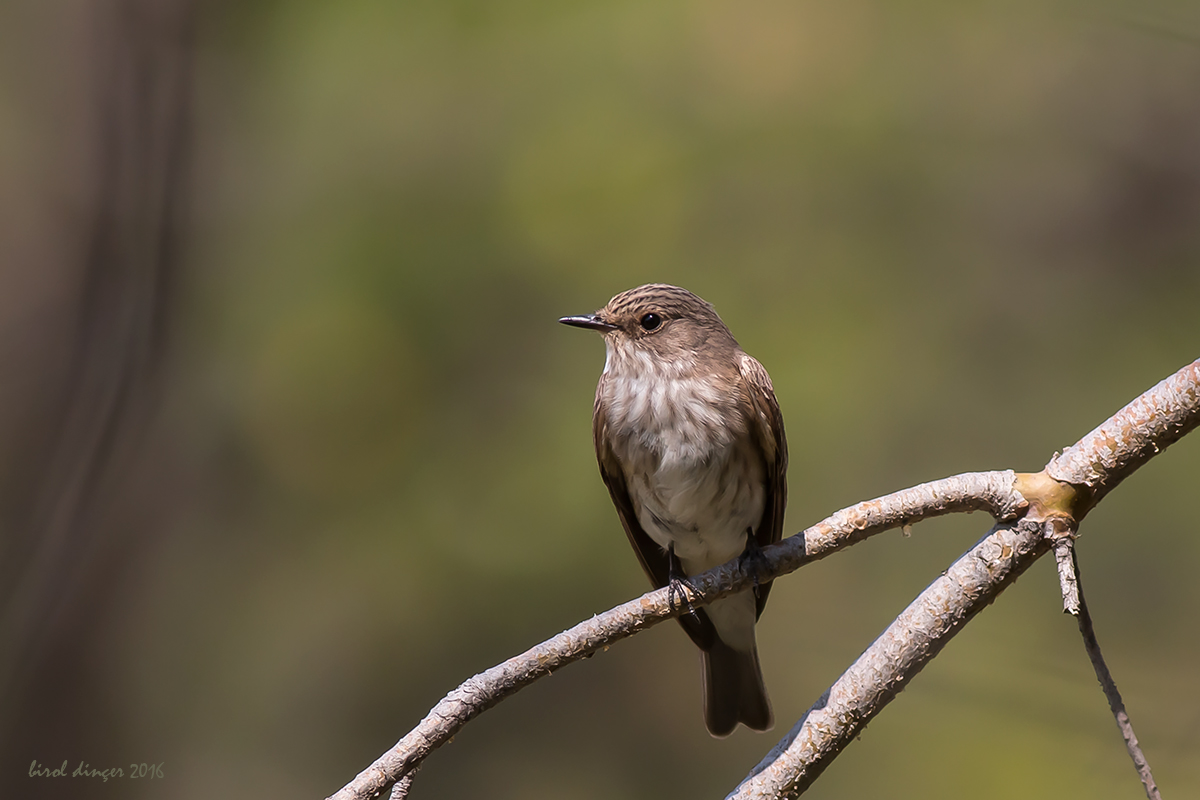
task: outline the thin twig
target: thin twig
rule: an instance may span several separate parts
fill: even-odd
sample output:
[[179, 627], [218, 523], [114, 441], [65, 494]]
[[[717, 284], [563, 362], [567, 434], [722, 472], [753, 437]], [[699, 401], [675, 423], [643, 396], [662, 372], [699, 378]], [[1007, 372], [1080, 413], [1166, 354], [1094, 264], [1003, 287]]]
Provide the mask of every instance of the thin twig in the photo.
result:
[[1149, 800], [1162, 800], [1149, 765], [1140, 747], [1120, 694], [1103, 657], [1093, 626], [1084, 595], [1075, 548], [1069, 545], [1069, 556], [1079, 600], [1078, 625], [1090, 660], [1144, 788]]
[[406, 800], [411, 789], [415, 775], [419, 769], [419, 765], [413, 768], [393, 784], [392, 789], [390, 793], [389, 800]]
[[1061, 518], [1055, 518], [1046, 522], [1047, 534], [1053, 543], [1063, 602], [1063, 612], [1078, 617], [1080, 613], [1080, 599], [1077, 572], [1073, 559], [1075, 531], [1074, 527]]

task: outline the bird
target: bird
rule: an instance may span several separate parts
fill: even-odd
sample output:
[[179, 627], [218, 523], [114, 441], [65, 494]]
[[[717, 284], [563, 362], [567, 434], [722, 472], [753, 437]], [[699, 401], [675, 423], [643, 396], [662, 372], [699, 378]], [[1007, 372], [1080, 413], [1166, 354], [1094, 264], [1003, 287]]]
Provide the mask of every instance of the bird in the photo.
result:
[[[667, 587], [669, 602], [693, 588], [687, 578], [741, 556], [753, 573], [761, 559], [761, 548], [780, 540], [786, 501], [787, 446], [781, 412], [767, 370], [740, 346], [711, 304], [684, 288], [667, 284], [648, 284], [619, 293], [595, 313], [560, 318], [561, 323], [602, 333], [606, 349], [605, 364], [597, 385], [593, 414], [593, 440], [600, 472], [621, 523], [644, 570], [655, 588]], [[704, 685], [704, 721], [710, 734], [720, 739], [731, 734], [739, 723], [760, 732], [773, 727], [773, 714], [764, 683], [754, 629], [765, 605], [772, 582], [756, 580], [753, 587], [700, 608], [691, 608], [677, 620], [700, 650]]]

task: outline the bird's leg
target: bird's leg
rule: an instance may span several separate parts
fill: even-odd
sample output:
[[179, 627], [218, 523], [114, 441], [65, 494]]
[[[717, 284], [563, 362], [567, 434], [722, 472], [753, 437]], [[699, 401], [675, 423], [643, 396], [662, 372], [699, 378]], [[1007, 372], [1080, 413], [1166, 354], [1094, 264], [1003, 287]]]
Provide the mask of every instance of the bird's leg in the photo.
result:
[[681, 563], [676, 555], [672, 544], [668, 548], [668, 602], [670, 610], [674, 612], [676, 605], [676, 597], [682, 597], [687, 606], [688, 612], [694, 616], [696, 612], [691, 603], [690, 594], [699, 594], [699, 592], [684, 573]]
[[747, 528], [747, 537], [745, 549], [739, 558], [740, 565], [751, 575], [756, 596], [759, 590], [759, 574], [766, 566], [766, 558], [751, 528]]

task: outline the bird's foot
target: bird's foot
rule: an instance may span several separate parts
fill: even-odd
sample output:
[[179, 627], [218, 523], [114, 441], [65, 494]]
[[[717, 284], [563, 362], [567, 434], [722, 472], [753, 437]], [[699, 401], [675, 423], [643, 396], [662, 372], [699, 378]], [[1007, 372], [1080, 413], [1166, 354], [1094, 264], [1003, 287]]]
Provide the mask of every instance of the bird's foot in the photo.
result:
[[673, 613], [677, 606], [677, 598], [681, 598], [686, 605], [689, 614], [696, 616], [696, 611], [691, 602], [691, 594], [700, 595], [699, 591], [683, 571], [682, 566], [671, 545], [668, 549], [668, 602], [669, 608]]
[[752, 529], [748, 528], [746, 544], [744, 551], [739, 557], [739, 563], [751, 576], [756, 596], [760, 585], [759, 574], [767, 568], [767, 561], [762, 549], [757, 540]]

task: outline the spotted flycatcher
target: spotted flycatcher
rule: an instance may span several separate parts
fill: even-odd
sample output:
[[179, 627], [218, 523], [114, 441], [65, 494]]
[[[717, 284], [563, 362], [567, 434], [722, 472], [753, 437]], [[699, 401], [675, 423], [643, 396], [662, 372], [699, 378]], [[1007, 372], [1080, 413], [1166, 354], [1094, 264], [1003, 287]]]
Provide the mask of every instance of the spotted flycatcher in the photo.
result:
[[[744, 352], [710, 304], [683, 288], [654, 283], [623, 292], [594, 314], [561, 318], [561, 323], [600, 331], [604, 336], [607, 357], [595, 396], [593, 436], [601, 473], [626, 533], [652, 583], [684, 598], [688, 578], [742, 555], [757, 556], [758, 548], [780, 540], [786, 497], [787, 450], [781, 414], [769, 376], [759, 362]], [[678, 618], [687, 633], [701, 651], [705, 689], [704, 718], [711, 735], [728, 736], [739, 722], [754, 730], [767, 730], [774, 724], [757, 654], [754, 626], [764, 607], [770, 587], [769, 580]]]

